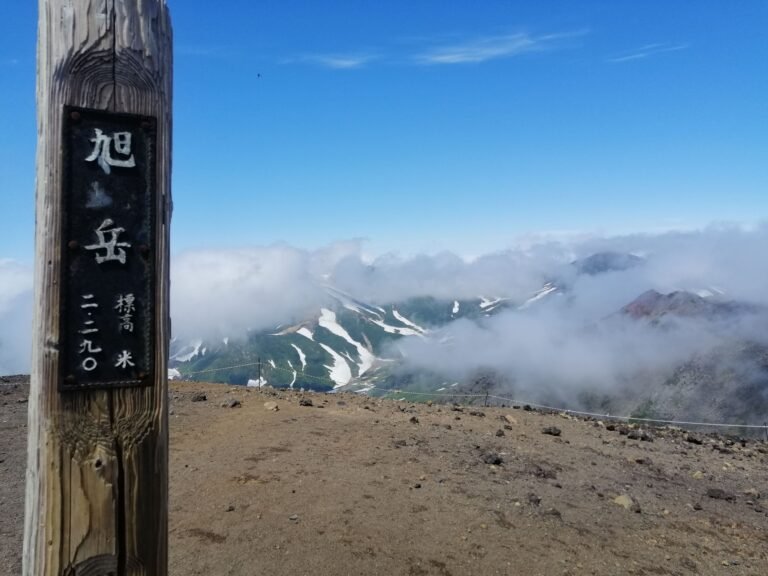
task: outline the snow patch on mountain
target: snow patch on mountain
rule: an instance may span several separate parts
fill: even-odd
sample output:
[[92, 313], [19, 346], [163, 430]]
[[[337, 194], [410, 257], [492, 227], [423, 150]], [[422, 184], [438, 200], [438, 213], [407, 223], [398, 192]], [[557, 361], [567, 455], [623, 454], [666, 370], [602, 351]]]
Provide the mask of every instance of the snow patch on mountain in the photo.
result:
[[329, 371], [330, 379], [335, 382], [334, 389], [349, 383], [352, 378], [352, 373], [348, 364], [340, 354], [325, 344], [321, 343], [319, 345], [333, 358], [334, 362], [333, 366], [324, 365]]
[[[202, 340], [195, 340], [189, 345], [184, 347], [175, 354], [169, 359], [179, 362], [186, 362], [197, 356], [200, 353], [203, 342]], [[204, 349], [203, 352], [204, 355]]]
[[459, 301], [455, 300], [453, 304], [452, 313], [454, 315], [458, 313], [460, 309], [460, 305]]
[[287, 361], [287, 362], [291, 369], [293, 376], [292, 380], [289, 385], [289, 388], [293, 388], [297, 378], [297, 372], [290, 360]]
[[405, 325], [409, 326], [422, 333], [422, 334], [426, 332], [426, 330], [408, 319], [400, 314], [397, 310], [393, 308], [392, 311], [394, 317]]
[[304, 371], [306, 367], [306, 356], [299, 346], [295, 345], [296, 344], [291, 344], [291, 345], [297, 352], [302, 365], [302, 371]]
[[314, 341], [313, 334], [309, 329], [305, 327], [301, 327], [295, 332], [309, 339], [310, 340]]
[[530, 298], [517, 308], [522, 310], [527, 308], [536, 302], [544, 298], [548, 295], [558, 290], [557, 286], [551, 283], [547, 283]]
[[397, 327], [389, 325], [384, 322], [380, 320], [371, 320], [372, 323], [382, 328], [385, 332], [393, 334], [397, 334], [405, 336], [413, 335], [416, 336], [423, 336], [423, 334], [411, 328]]
[[358, 367], [358, 375], [362, 376], [373, 364], [375, 357], [365, 346], [353, 339], [345, 329], [338, 323], [334, 312], [325, 308], [321, 308], [321, 316], [318, 322], [320, 326], [325, 328], [334, 334], [340, 337], [355, 347], [358, 353], [360, 360]]
[[480, 295], [480, 308], [484, 310], [488, 308], [497, 304], [502, 301], [502, 298], [488, 299]]

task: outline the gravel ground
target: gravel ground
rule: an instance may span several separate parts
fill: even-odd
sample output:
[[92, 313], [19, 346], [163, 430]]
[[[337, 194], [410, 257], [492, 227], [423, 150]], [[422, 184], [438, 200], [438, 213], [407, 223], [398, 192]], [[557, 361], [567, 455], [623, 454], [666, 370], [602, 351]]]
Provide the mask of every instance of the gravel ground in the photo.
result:
[[[248, 389], [209, 384], [173, 382], [171, 393], [170, 575], [209, 575], [462, 575], [693, 574], [762, 575], [768, 573], [768, 444], [753, 440], [742, 442], [718, 436], [691, 435], [675, 429], [647, 430], [513, 408], [479, 408], [399, 403], [350, 394], [330, 395]], [[0, 574], [18, 574], [20, 567], [26, 437], [26, 384], [0, 381]]]

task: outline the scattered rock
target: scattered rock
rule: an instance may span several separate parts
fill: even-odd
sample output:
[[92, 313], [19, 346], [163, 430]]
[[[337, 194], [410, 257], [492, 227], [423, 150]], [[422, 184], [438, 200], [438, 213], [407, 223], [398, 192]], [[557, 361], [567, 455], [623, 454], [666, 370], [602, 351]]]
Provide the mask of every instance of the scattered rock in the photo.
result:
[[743, 492], [744, 495], [750, 497], [755, 500], [759, 499], [761, 498], [761, 494], [757, 489], [753, 488], [749, 488]]
[[407, 444], [406, 440], [402, 439], [398, 440], [393, 441], [393, 446], [396, 448], [405, 447]]
[[555, 508], [550, 508], [546, 510], [545, 510], [543, 514], [547, 516], [552, 516], [557, 518], [561, 518], [562, 516], [561, 512]]
[[313, 402], [311, 399], [307, 398], [303, 398], [299, 400], [299, 405], [302, 406], [311, 407], [313, 406]]
[[702, 503], [697, 502], [693, 505], [693, 509], [697, 511], [701, 511], [703, 508], [701, 504]]
[[509, 424], [514, 424], [514, 425], [518, 424], [518, 422], [513, 416], [509, 415], [505, 415], [500, 418], [505, 421]]
[[296, 514], [293, 514], [287, 518], [290, 520], [288, 521], [297, 522], [299, 521], [299, 516]]
[[481, 411], [477, 410], [474, 410], [469, 412], [469, 415], [480, 417], [485, 417], [485, 413]]
[[413, 424], [417, 424], [419, 423], [419, 419], [415, 416], [413, 416], [408, 420]]
[[494, 451], [485, 451], [481, 453], [481, 458], [484, 463], [491, 465], [499, 465], [503, 463], [503, 459], [502, 459], [501, 455]]
[[699, 437], [695, 435], [691, 434], [687, 434], [685, 437], [685, 441], [696, 445], [701, 445], [703, 444], [703, 440]]
[[636, 513], [640, 513], [641, 509], [639, 503], [629, 496], [630, 495], [623, 494], [618, 496], [613, 499], [613, 503], [614, 503], [626, 509], [626, 510], [630, 510]]
[[545, 427], [542, 431], [543, 434], [549, 435], [556, 436], [556, 437], [561, 435], [561, 430], [558, 428], [554, 426], [548, 426], [550, 427]]
[[557, 479], [555, 470], [542, 468], [541, 466], [535, 465], [532, 470], [534, 476], [538, 478], [545, 479]]
[[527, 496], [527, 502], [533, 506], [539, 506], [541, 502], [541, 498], [537, 495], [534, 493], [529, 493]]
[[498, 429], [495, 434], [496, 437], [502, 437], [506, 435], [502, 429]]
[[264, 408], [269, 411], [279, 411], [279, 407], [277, 403], [273, 401], [269, 401], [264, 403]]
[[234, 408], [241, 407], [241, 402], [238, 400], [234, 398], [230, 398], [229, 400], [225, 401], [222, 405], [222, 407], [230, 408]]
[[199, 392], [192, 395], [191, 400], [193, 402], [202, 402], [207, 401], [207, 397], [205, 393]]
[[653, 437], [647, 432], [643, 430], [639, 430], [635, 429], [636, 430], [630, 430], [627, 435], [628, 439], [638, 440], [643, 441], [649, 442], [653, 442]]
[[235, 506], [230, 504], [230, 505], [227, 506], [226, 510], [227, 512], [231, 512], [235, 510]]
[[704, 477], [704, 475], [703, 471], [699, 470], [696, 471], [692, 473], [692, 478], [697, 480], [700, 479]]
[[709, 488], [706, 492], [707, 496], [713, 499], [731, 501], [735, 500], [735, 496], [731, 493], [719, 488]]
[[605, 425], [605, 429], [609, 431], [614, 431], [616, 430], [616, 426], [614, 423], [610, 423]]
[[339, 406], [345, 406], [348, 404], [345, 401], [341, 400], [339, 401], [338, 401], [335, 403]]

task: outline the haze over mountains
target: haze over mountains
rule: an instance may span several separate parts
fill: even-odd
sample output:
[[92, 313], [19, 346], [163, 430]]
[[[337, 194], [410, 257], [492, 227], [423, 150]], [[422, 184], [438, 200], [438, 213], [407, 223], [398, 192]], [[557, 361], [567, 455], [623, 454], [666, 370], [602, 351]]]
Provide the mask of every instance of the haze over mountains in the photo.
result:
[[[451, 392], [472, 390], [478, 386], [531, 402], [676, 418], [755, 420], [768, 405], [768, 322], [767, 225], [751, 229], [723, 226], [700, 231], [588, 239], [577, 242], [545, 242], [467, 260], [451, 253], [405, 258], [387, 255], [368, 261], [359, 242], [344, 242], [313, 252], [282, 245], [249, 249], [187, 252], [173, 259], [172, 309], [173, 325], [172, 365], [176, 371], [201, 379], [244, 384], [259, 378], [255, 363], [261, 358], [261, 377], [271, 385], [326, 389], [355, 389], [378, 395], [390, 389]], [[24, 371], [21, 355], [8, 344], [20, 346], [18, 314], [25, 310], [6, 296], [1, 308], [0, 372]]]
[[[467, 391], [482, 377], [497, 392], [533, 402], [677, 418], [750, 420], [758, 417], [765, 404], [768, 379], [765, 358], [768, 281], [762, 254], [767, 245], [765, 227], [749, 231], [724, 227], [695, 232], [591, 240], [578, 244], [543, 243], [525, 249], [489, 255], [467, 262], [451, 254], [405, 259], [388, 256], [366, 263], [355, 244], [342, 245], [314, 254], [281, 247], [238, 253], [235, 257], [253, 271], [243, 275], [250, 287], [234, 289], [267, 294], [263, 299], [279, 301], [276, 308], [241, 314], [236, 323], [249, 334], [244, 342], [229, 325], [210, 326], [209, 337], [202, 336], [206, 315], [175, 316], [176, 346], [190, 341], [180, 335], [191, 328], [198, 353], [185, 359], [194, 348], [178, 349], [177, 368], [184, 372], [207, 370], [197, 377], [244, 384], [258, 377], [253, 365], [222, 372], [217, 368], [262, 362], [262, 375], [269, 384], [327, 389], [349, 387], [377, 395], [389, 389], [449, 392]], [[279, 276], [255, 284], [260, 266], [285, 261]], [[220, 305], [246, 312], [250, 308], [229, 300]], [[276, 297], [283, 290], [299, 299]]]

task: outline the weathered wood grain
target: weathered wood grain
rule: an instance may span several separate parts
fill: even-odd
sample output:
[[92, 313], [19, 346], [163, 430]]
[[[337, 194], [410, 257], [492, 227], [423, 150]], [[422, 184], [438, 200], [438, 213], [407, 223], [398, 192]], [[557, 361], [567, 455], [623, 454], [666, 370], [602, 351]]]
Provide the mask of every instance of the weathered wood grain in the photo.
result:
[[[153, 576], [167, 573], [167, 361], [169, 334], [168, 296], [171, 151], [172, 33], [165, 0], [39, 0], [38, 61], [38, 148], [37, 155], [35, 299], [29, 421], [29, 437], [23, 570], [24, 576], [75, 575]], [[155, 248], [156, 292], [155, 372], [153, 387], [59, 393], [60, 296], [62, 228], [62, 115], [65, 104], [157, 117], [157, 244]]]

